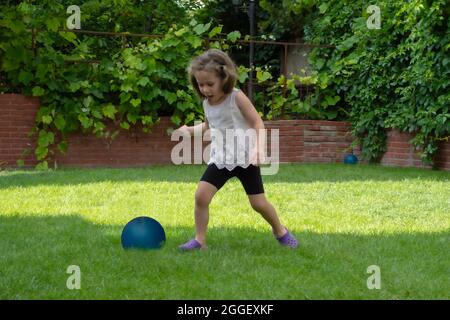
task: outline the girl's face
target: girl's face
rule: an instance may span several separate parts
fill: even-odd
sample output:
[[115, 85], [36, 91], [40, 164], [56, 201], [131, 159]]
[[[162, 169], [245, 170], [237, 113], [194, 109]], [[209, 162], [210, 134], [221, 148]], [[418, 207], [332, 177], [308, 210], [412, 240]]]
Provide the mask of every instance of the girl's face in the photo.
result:
[[205, 71], [197, 71], [194, 75], [198, 84], [200, 91], [208, 100], [209, 104], [215, 104], [219, 103], [224, 96], [222, 80], [213, 72]]

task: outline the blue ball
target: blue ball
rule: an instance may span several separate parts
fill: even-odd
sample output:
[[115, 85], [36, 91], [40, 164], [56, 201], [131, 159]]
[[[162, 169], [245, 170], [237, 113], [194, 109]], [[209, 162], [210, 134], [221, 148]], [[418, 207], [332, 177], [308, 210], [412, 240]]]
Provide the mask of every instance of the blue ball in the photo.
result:
[[164, 230], [160, 223], [154, 219], [147, 217], [137, 217], [132, 220], [126, 224], [122, 232], [121, 239], [122, 245], [124, 249], [159, 249], [164, 245], [166, 238]]
[[358, 160], [358, 158], [353, 154], [349, 154], [345, 156], [344, 161], [345, 164], [357, 164]]

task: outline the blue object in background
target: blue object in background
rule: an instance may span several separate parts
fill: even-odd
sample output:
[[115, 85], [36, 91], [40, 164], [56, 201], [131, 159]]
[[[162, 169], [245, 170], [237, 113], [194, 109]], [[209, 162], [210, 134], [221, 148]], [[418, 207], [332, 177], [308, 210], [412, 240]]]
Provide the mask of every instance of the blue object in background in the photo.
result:
[[357, 164], [358, 160], [358, 158], [353, 154], [347, 154], [344, 159], [344, 163], [347, 164]]
[[147, 217], [137, 217], [126, 224], [122, 232], [121, 239], [122, 245], [124, 249], [159, 249], [164, 245], [166, 238], [164, 230], [160, 223], [154, 219]]

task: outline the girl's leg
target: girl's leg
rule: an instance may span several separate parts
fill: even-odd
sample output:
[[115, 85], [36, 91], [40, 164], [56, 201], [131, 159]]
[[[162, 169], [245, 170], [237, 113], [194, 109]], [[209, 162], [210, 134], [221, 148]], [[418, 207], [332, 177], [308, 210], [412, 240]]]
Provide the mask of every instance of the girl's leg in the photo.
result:
[[195, 216], [196, 234], [195, 238], [202, 246], [206, 246], [206, 235], [207, 227], [209, 220], [209, 205], [213, 197], [218, 189], [213, 185], [209, 183], [204, 181], [200, 181], [198, 185], [197, 190], [195, 194]]
[[248, 195], [250, 203], [253, 209], [262, 215], [263, 218], [271, 225], [273, 230], [276, 237], [281, 237], [287, 233], [286, 229], [281, 224], [275, 209], [267, 200], [264, 193], [258, 194]]

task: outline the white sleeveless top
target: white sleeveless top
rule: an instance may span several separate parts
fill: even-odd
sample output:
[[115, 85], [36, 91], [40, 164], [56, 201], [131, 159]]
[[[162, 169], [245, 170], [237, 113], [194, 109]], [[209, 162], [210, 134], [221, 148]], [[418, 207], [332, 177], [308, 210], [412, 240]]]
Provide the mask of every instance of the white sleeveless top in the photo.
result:
[[236, 93], [239, 92], [239, 89], [234, 88], [232, 92], [226, 97], [224, 101], [216, 105], [210, 105], [207, 99], [203, 99], [203, 106], [205, 114], [209, 124], [211, 136], [211, 143], [210, 158], [208, 165], [214, 163], [220, 169], [226, 168], [230, 171], [238, 166], [246, 168], [251, 164], [250, 157], [250, 150], [255, 147], [256, 137], [256, 131], [250, 127], [241, 112], [235, 101]]

